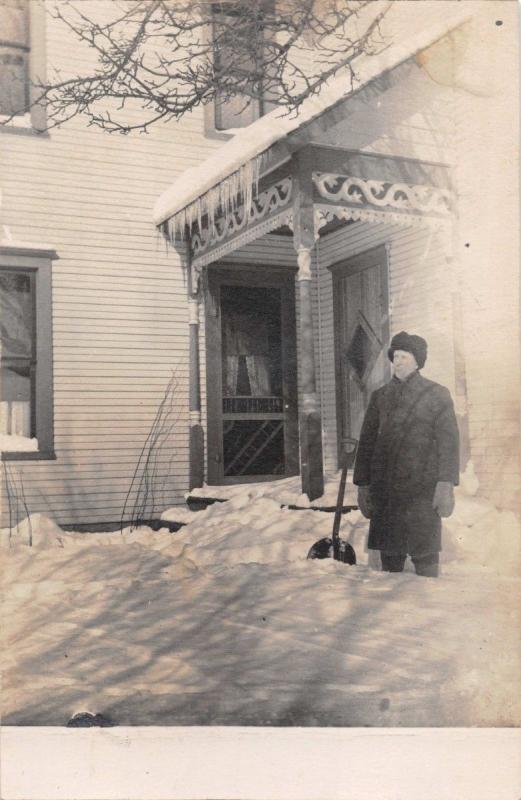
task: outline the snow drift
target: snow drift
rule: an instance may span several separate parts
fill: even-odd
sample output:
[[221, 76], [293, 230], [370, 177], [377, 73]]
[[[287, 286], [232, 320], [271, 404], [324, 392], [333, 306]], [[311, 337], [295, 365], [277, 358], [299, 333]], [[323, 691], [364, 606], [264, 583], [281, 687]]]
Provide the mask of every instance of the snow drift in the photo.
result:
[[514, 514], [493, 508], [464, 484], [458, 491], [456, 512], [445, 526], [442, 574], [438, 580], [420, 578], [410, 571], [393, 575], [373, 569], [366, 547], [368, 523], [357, 510], [343, 516], [341, 532], [356, 548], [359, 564], [352, 568], [329, 559], [322, 561], [305, 560], [311, 543], [331, 532], [332, 515], [313, 510], [293, 511], [280, 507], [299, 489], [284, 482], [236, 487], [229, 500], [198, 512], [173, 508], [164, 516], [188, 523], [176, 533], [148, 528], [89, 534], [64, 531], [44, 515], [33, 515], [12, 530], [0, 531], [3, 548], [2, 595], [3, 625], [1, 650], [3, 724], [64, 725], [77, 713], [101, 714], [119, 724], [174, 724], [416, 726], [518, 725], [521, 719], [519, 572], [520, 526]]

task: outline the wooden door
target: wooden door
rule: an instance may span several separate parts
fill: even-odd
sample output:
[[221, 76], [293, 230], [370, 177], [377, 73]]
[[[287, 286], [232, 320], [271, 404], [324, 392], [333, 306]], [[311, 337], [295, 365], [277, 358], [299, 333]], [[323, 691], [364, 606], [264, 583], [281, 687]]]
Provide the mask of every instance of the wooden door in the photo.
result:
[[333, 265], [331, 269], [333, 277], [336, 397], [338, 449], [340, 455], [343, 437], [358, 437], [371, 392], [390, 378], [390, 367], [387, 357], [389, 333], [388, 286], [387, 256], [385, 246], [380, 246]]
[[208, 442], [208, 483], [213, 484], [251, 482], [298, 474], [298, 420], [294, 280], [294, 270], [267, 271], [260, 266], [254, 270], [235, 268], [209, 268], [207, 276], [206, 318]]

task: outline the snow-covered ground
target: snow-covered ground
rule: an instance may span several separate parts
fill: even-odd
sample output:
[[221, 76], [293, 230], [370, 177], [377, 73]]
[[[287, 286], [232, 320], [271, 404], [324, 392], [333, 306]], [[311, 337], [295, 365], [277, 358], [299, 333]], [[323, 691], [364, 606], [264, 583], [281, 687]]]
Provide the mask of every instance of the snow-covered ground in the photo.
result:
[[[357, 511], [343, 516], [342, 532], [356, 548], [359, 564], [352, 568], [331, 560], [313, 561], [305, 559], [311, 543], [330, 533], [333, 515], [310, 510], [294, 511], [279, 507], [298, 491], [288, 482], [243, 486], [231, 492], [231, 499], [196, 513], [177, 508], [164, 516], [189, 523], [177, 533], [144, 529], [89, 534], [64, 532], [46, 517], [34, 516], [12, 531], [2, 530], [2, 724], [63, 725], [77, 712], [101, 713], [121, 725], [189, 725], [193, 724], [363, 726], [509, 726], [521, 723], [520, 522], [511, 512], [500, 512], [478, 496], [471, 476], [459, 491], [455, 514], [445, 524], [442, 576], [437, 580], [418, 577], [411, 571], [387, 575], [369, 566], [366, 548], [367, 523]], [[334, 503], [334, 480], [325, 492]]]

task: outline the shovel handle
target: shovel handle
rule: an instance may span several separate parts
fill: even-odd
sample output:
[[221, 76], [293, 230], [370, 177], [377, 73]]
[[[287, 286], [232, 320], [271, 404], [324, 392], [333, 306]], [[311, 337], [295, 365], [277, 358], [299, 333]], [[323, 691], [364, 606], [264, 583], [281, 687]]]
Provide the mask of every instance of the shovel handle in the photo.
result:
[[342, 452], [342, 469], [338, 492], [333, 526], [332, 537], [333, 543], [338, 540], [341, 521], [343, 502], [344, 498], [348, 466], [348, 455], [355, 452], [358, 442], [354, 439], [345, 439], [343, 443], [344, 445]]
[[347, 455], [344, 453], [341, 476], [339, 487], [335, 511], [332, 535], [333, 543], [339, 538], [339, 534], [342, 512], [343, 501], [344, 497], [347, 473]]

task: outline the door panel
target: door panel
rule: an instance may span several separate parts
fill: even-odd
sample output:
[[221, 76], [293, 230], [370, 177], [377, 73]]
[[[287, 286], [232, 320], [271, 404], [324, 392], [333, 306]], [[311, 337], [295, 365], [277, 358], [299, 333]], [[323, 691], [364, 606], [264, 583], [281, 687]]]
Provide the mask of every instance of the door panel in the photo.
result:
[[349, 436], [358, 439], [365, 411], [372, 391], [383, 384], [389, 378], [390, 370], [386, 355], [389, 333], [387, 283], [387, 261], [385, 247], [378, 247], [332, 266], [334, 307], [335, 363], [338, 451], [342, 453], [342, 439]]
[[287, 476], [298, 473], [298, 447], [295, 337], [294, 272], [277, 274], [258, 269], [254, 273], [243, 270], [212, 269], [208, 272], [207, 333], [208, 456], [208, 483], [233, 483]]

